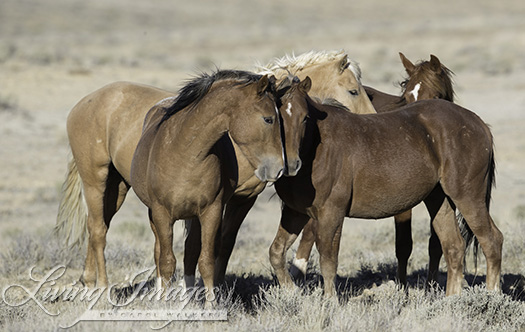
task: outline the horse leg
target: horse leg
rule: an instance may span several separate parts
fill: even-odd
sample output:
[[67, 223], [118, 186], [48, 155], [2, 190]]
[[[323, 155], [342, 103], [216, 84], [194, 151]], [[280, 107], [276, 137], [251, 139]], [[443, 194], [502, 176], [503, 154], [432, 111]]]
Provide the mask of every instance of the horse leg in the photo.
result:
[[472, 201], [471, 196], [464, 199], [455, 201], [460, 212], [477, 238], [485, 256], [487, 265], [486, 283], [487, 289], [492, 290], [501, 291], [500, 279], [501, 271], [502, 250], [503, 236], [500, 230], [496, 226], [488, 211], [485, 201], [480, 199], [476, 202]]
[[320, 265], [321, 271], [324, 281], [324, 285], [325, 297], [330, 297], [335, 295], [335, 283], [337, 271], [340, 241], [344, 216], [334, 216], [333, 211], [335, 209], [324, 209], [326, 212], [320, 215], [318, 222], [316, 238], [316, 245], [318, 249], [320, 257]]
[[408, 260], [411, 254], [413, 246], [411, 227], [412, 210], [409, 210], [394, 216], [395, 226], [395, 241], [396, 255], [398, 262], [397, 273], [397, 277], [399, 284], [406, 288], [407, 284], [407, 270]]
[[452, 200], [476, 237], [482, 249], [486, 259], [487, 269], [486, 281], [487, 289], [501, 291], [501, 287], [500, 283], [503, 237], [502, 234], [495, 224], [489, 213], [490, 196], [493, 183], [494, 163], [492, 152], [487, 148], [482, 152], [487, 154], [483, 159], [480, 152], [476, 164], [474, 159], [467, 172], [466, 172], [459, 166], [447, 175], [442, 177], [443, 189]]
[[104, 251], [106, 244], [106, 235], [112, 218], [121, 206], [129, 189], [129, 185], [124, 181], [122, 177], [115, 169], [111, 163], [108, 166], [100, 167], [97, 172], [91, 171], [90, 177], [84, 175], [83, 179], [84, 193], [88, 210], [88, 219], [87, 224], [89, 236], [85, 268], [80, 280], [89, 287], [94, 287], [95, 283], [99, 287], [106, 287], [108, 283], [106, 268], [105, 263]]
[[222, 227], [220, 241], [220, 245], [218, 249], [218, 255], [215, 262], [215, 279], [218, 285], [224, 283], [225, 276], [228, 262], [231, 256], [236, 240], [237, 235], [241, 225], [249, 211], [253, 206], [257, 197], [253, 197], [239, 202], [238, 200], [230, 200], [226, 206]]
[[154, 253], [154, 258], [156, 269], [156, 289], [158, 290], [162, 288], [162, 283], [160, 275], [159, 265], [160, 249], [160, 244], [158, 234], [154, 223], [153, 222], [152, 214], [151, 213], [151, 209], [148, 210], [150, 225], [155, 238]]
[[207, 300], [210, 295], [215, 299], [214, 288], [215, 248], [215, 244], [217, 232], [221, 224], [223, 211], [223, 206], [219, 199], [215, 203], [209, 206], [199, 218], [201, 226], [201, 250], [198, 262], [199, 269], [204, 285], [207, 291]]
[[292, 280], [285, 267], [286, 253], [310, 218], [306, 215], [293, 210], [285, 204], [284, 204], [280, 223], [278, 231], [269, 250], [270, 262], [275, 271], [278, 280], [281, 285], [291, 285], [293, 284]]
[[167, 289], [171, 284], [171, 280], [174, 274], [176, 265], [176, 260], [174, 255], [172, 246], [173, 244], [173, 224], [174, 222], [164, 208], [165, 207], [157, 206], [151, 208], [149, 212], [151, 226], [156, 238], [155, 247], [155, 256], [157, 267], [157, 275], [160, 279], [157, 279], [157, 285]]
[[186, 289], [195, 285], [195, 273], [197, 265], [201, 250], [201, 226], [200, 222], [198, 218], [193, 218], [195, 219], [185, 220], [185, 238], [184, 261], [184, 282], [183, 287]]
[[428, 287], [437, 282], [437, 278], [439, 270], [439, 265], [443, 252], [440, 241], [436, 232], [431, 222], [430, 227], [431, 235], [429, 241], [429, 245], [428, 249], [429, 255], [429, 266], [427, 278], [427, 287]]
[[465, 243], [461, 235], [455, 214], [455, 208], [451, 203], [439, 185], [425, 201], [428, 210], [431, 217], [433, 227], [440, 241], [447, 264], [447, 276], [446, 295], [460, 294], [463, 278], [463, 264]]
[[302, 236], [291, 267], [290, 272], [293, 278], [296, 279], [305, 278], [308, 264], [309, 257], [315, 241], [315, 234], [314, 230], [313, 219], [310, 219], [304, 228], [302, 232]]

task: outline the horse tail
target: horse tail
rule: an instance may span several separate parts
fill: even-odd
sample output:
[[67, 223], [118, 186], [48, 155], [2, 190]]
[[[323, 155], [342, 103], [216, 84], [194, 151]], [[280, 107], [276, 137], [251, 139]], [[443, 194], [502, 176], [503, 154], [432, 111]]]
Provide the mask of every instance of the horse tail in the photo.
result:
[[466, 268], [466, 256], [472, 244], [472, 251], [473, 253], [475, 270], [477, 271], [477, 263], [478, 259], [477, 259], [479, 247], [479, 243], [476, 237], [471, 229], [468, 225], [462, 214], [458, 210], [457, 214], [457, 218], [461, 234], [465, 242], [465, 258], [464, 265]]
[[[461, 234], [464, 239], [466, 244], [465, 249], [465, 253], [467, 253], [471, 244], [472, 246], [475, 270], [477, 270], [478, 257], [479, 247], [479, 242], [478, 240], [460, 212], [459, 211], [457, 216]], [[487, 170], [486, 177], [487, 181], [486, 184], [486, 188], [485, 203], [488, 211], [490, 211], [490, 207], [492, 190], [495, 185], [495, 170], [496, 168], [494, 156], [494, 148], [491, 149], [489, 160], [489, 166]]]
[[55, 232], [59, 238], [63, 240], [64, 247], [72, 248], [76, 246], [82, 246], [86, 238], [87, 230], [87, 217], [88, 219], [87, 207], [83, 191], [83, 185], [77, 166], [75, 159], [71, 158], [68, 164], [68, 169], [66, 179], [62, 186], [61, 199], [59, 205], [56, 225], [55, 226]]

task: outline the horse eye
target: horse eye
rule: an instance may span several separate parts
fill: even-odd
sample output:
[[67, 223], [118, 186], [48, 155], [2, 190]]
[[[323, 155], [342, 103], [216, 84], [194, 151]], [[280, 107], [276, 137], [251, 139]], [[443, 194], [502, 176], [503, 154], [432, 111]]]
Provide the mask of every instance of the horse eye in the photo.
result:
[[303, 123], [306, 123], [309, 118], [309, 115], [306, 115], [303, 120]]
[[274, 123], [274, 121], [273, 117], [263, 117], [263, 118], [265, 122], [265, 123], [270, 124], [270, 125]]
[[357, 90], [355, 89], [353, 90], [349, 90], [349, 93], [353, 96], [357, 96], [359, 94]]

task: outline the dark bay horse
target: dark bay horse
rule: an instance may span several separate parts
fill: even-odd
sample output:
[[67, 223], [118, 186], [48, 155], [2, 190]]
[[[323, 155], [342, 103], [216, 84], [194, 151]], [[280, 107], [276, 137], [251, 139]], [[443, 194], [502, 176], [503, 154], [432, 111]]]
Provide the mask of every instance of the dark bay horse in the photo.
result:
[[[134, 154], [131, 167], [131, 184], [140, 200], [148, 207], [151, 227], [155, 235], [155, 258], [158, 280], [162, 281], [161, 287], [168, 286], [175, 271], [175, 257], [173, 253], [173, 224], [177, 219], [198, 218], [200, 226], [201, 248], [198, 262], [200, 274], [208, 291], [213, 290], [215, 273], [215, 241], [218, 230], [222, 223], [224, 208], [239, 187], [239, 179], [254, 174], [259, 181], [251, 191], [257, 194], [261, 191], [259, 183], [274, 182], [283, 174], [286, 161], [293, 174], [300, 168], [299, 149], [302, 136], [300, 113], [280, 116], [277, 105], [279, 101], [275, 93], [275, 87], [268, 77], [240, 71], [219, 71], [210, 76], [204, 75], [192, 81], [182, 89], [178, 97], [161, 102], [151, 109], [146, 116], [143, 132]], [[241, 157], [252, 167], [241, 167], [238, 161]], [[311, 81], [307, 80], [301, 86], [308, 90]]]
[[[408, 76], [401, 84], [403, 90], [400, 96], [388, 94], [367, 86], [363, 86], [367, 94], [378, 113], [393, 111], [418, 100], [437, 99], [442, 99], [453, 102], [454, 96], [452, 77], [453, 73], [434, 55], [430, 55], [430, 61], [420, 61], [415, 65], [401, 53], [398, 53]], [[394, 216], [396, 240], [396, 255], [398, 260], [397, 279], [401, 285], [406, 285], [406, 281], [408, 260], [412, 251], [411, 220], [412, 212], [409, 210]], [[312, 228], [312, 223], [308, 223], [303, 230], [303, 234], [295, 255], [291, 268], [291, 272], [295, 279], [305, 276], [309, 258], [315, 239]], [[430, 261], [427, 281], [429, 284], [436, 280], [440, 259], [442, 255], [441, 246], [432, 226], [429, 246]]]
[[460, 294], [463, 274], [464, 241], [460, 233], [455, 213], [457, 207], [478, 239], [487, 261], [486, 283], [489, 290], [499, 290], [503, 237], [488, 212], [495, 168], [492, 135], [487, 125], [474, 113], [445, 100], [425, 100], [412, 103], [396, 111], [366, 115], [355, 115], [340, 107], [321, 105], [305, 94], [301, 98], [295, 94], [281, 97], [283, 105], [291, 104], [293, 109], [302, 110], [306, 102], [308, 112], [307, 123], [300, 154], [303, 166], [295, 177], [282, 177], [274, 186], [283, 203], [281, 222], [276, 236], [270, 248], [270, 261], [281, 284], [291, 284], [292, 280], [285, 267], [285, 254], [307, 222], [312, 218], [326, 295], [334, 294], [334, 284], [338, 262], [339, 244], [344, 217], [374, 219], [392, 216], [408, 210], [423, 201], [428, 209], [433, 227], [439, 238], [447, 264], [447, 295]]

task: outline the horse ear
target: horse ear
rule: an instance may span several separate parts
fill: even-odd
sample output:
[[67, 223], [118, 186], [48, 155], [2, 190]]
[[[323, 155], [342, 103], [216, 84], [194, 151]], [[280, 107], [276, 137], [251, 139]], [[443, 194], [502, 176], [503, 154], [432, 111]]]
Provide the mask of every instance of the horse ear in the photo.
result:
[[347, 67], [348, 69], [349, 64], [350, 64], [348, 60], [348, 56], [346, 53], [343, 58], [341, 60], [339, 64], [339, 67], [340, 73], [344, 73], [343, 72]]
[[409, 75], [410, 75], [414, 72], [415, 68], [414, 64], [408, 59], [405, 57], [403, 53], [399, 52], [399, 55], [401, 59], [402, 63], [406, 70], [408, 74]]
[[261, 95], [262, 94], [266, 91], [270, 83], [270, 79], [269, 79], [268, 75], [265, 75], [258, 81], [257, 86], [257, 94]]
[[299, 89], [305, 93], [308, 93], [310, 89], [312, 84], [311, 80], [309, 76], [307, 76], [299, 85]]
[[441, 70], [441, 65], [440, 61], [435, 55], [431, 54], [430, 57], [430, 62], [432, 70], [437, 72]]

